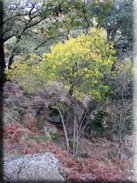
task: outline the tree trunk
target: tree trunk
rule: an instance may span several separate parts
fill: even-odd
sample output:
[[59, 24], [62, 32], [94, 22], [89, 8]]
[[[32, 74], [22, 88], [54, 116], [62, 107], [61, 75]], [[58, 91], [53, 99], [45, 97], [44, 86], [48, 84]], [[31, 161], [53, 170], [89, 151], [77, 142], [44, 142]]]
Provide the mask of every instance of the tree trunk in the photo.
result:
[[61, 112], [60, 110], [56, 105], [56, 108], [58, 111], [60, 115], [63, 126], [64, 133], [65, 135], [67, 148], [67, 152], [69, 152], [70, 149], [69, 142], [67, 134], [67, 132], [64, 120]]
[[[75, 115], [74, 118], [74, 123], [73, 136], [73, 154], [75, 154], [75, 150], [76, 140], [76, 114], [73, 115]], [[75, 109], [74, 108], [74, 110], [75, 110]]]
[[86, 123], [87, 121], [87, 119], [91, 113], [97, 106], [97, 101], [90, 101], [87, 108], [86, 108], [80, 121], [80, 123], [83, 127]]

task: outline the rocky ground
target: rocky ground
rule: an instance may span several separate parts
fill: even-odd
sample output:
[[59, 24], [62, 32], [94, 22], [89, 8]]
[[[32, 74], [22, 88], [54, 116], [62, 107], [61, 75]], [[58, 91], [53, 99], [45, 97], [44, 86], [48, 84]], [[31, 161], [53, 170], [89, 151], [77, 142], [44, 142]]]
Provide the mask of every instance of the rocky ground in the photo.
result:
[[[94, 137], [87, 139], [83, 136], [80, 140], [79, 150], [79, 154], [77, 158], [71, 154], [67, 154], [66, 150], [65, 139], [63, 131], [61, 124], [53, 122], [53, 118], [51, 118], [47, 115], [51, 112], [49, 111], [48, 106], [51, 100], [51, 94], [49, 90], [46, 91], [44, 90], [38, 93], [33, 93], [23, 92], [18, 85], [14, 82], [6, 82], [4, 86], [4, 107], [3, 105], [4, 115], [3, 121], [4, 129], [4, 149], [3, 160], [5, 161], [14, 157], [24, 154], [36, 153], [43, 152], [52, 152], [59, 160], [61, 169], [67, 180], [102, 180], [100, 179], [109, 180], [114, 180], [118, 179], [129, 180], [133, 180], [133, 172], [132, 168], [133, 162], [133, 151], [132, 136], [127, 136], [123, 151], [124, 151], [124, 161], [121, 162], [119, 159], [115, 158], [117, 149], [119, 144], [104, 137]], [[49, 133], [49, 136], [45, 134], [45, 129], [50, 129], [57, 134], [52, 139]], [[72, 125], [68, 125], [68, 132], [69, 140], [72, 140]], [[46, 131], [46, 134], [48, 134], [49, 131]]]

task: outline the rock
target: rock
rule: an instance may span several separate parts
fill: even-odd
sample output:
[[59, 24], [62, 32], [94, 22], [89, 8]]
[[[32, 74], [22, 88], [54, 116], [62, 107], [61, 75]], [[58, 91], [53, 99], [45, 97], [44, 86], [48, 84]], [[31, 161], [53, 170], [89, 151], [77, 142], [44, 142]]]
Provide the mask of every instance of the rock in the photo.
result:
[[11, 100], [9, 98], [4, 100], [4, 105], [5, 107], [9, 107], [11, 104]]
[[59, 132], [56, 127], [52, 128], [54, 127], [50, 128], [52, 127], [46, 127], [45, 125], [44, 129], [46, 138], [50, 141], [54, 141], [54, 142], [58, 140], [60, 136]]
[[50, 99], [52, 97], [48, 92], [44, 91], [40, 93], [41, 96], [46, 99]]
[[11, 100], [11, 103], [13, 103], [17, 106], [19, 106], [19, 101], [18, 97], [13, 97], [9, 100]]
[[21, 102], [24, 102], [25, 100], [26, 99], [22, 96], [19, 97], [19, 98]]
[[27, 97], [33, 96], [37, 96], [38, 94], [36, 92], [24, 91], [23, 90], [23, 95]]
[[3, 87], [4, 91], [9, 91], [7, 92], [12, 91], [19, 91], [20, 89], [19, 85], [16, 83], [12, 81], [12, 82], [7, 81], [7, 82], [4, 83]]
[[4, 116], [3, 121], [4, 126], [11, 122], [15, 122], [16, 124], [16, 120], [12, 117], [12, 114], [8, 112], [4, 112]]
[[32, 105], [32, 109], [35, 109], [37, 114], [39, 114], [42, 109], [43, 111], [44, 106], [45, 108], [45, 103], [41, 100], [42, 101], [37, 101], [35, 100]]
[[23, 103], [19, 105], [21, 106], [19, 107], [25, 108], [23, 109], [28, 109], [27, 105], [25, 104], [27, 103]]
[[24, 156], [13, 158], [15, 159], [9, 160], [4, 162], [4, 179], [6, 180], [18, 182], [19, 181], [31, 181], [35, 182], [40, 181], [57, 181], [61, 182], [65, 181], [65, 180], [61, 171], [59, 162], [53, 154], [49, 152], [45, 152], [47, 153], [29, 154]]
[[11, 103], [10, 107], [14, 110], [18, 110], [18, 106], [17, 106], [13, 103]]
[[58, 123], [60, 123], [60, 116], [58, 111], [55, 107], [55, 109], [53, 109], [53, 105], [49, 104], [48, 108], [51, 110], [52, 110], [52, 112], [46, 115], [46, 119], [53, 122]]
[[33, 110], [31, 112], [32, 117], [35, 117], [36, 116], [36, 112], [37, 111]]
[[15, 110], [17, 110], [19, 106], [19, 101], [18, 97], [11, 97], [13, 98], [8, 98], [4, 100], [5, 106], [5, 107], [9, 107], [9, 106]]
[[24, 110], [20, 109], [19, 108], [19, 112], [20, 116], [22, 116], [28, 113]]
[[6, 109], [6, 111], [4, 111], [3, 116], [3, 124], [5, 125], [11, 122], [17, 123], [15, 122], [19, 121], [17, 120], [20, 119], [20, 113], [19, 115], [18, 111], [15, 111], [10, 108], [10, 110]]
[[28, 121], [30, 121], [34, 120], [34, 117], [32, 117], [31, 113], [27, 113], [21, 117], [21, 123], [25, 125]]
[[60, 123], [60, 116], [51, 116], [48, 114], [47, 116], [46, 114], [46, 119], [52, 122], [56, 123]]

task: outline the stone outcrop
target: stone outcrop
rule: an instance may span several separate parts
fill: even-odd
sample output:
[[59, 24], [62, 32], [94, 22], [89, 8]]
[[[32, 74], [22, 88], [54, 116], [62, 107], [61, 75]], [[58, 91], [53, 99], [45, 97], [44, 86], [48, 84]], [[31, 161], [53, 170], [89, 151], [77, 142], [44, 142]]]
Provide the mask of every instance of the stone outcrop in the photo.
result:
[[4, 162], [4, 180], [13, 181], [17, 182], [20, 181], [34, 181], [32, 182], [41, 181], [57, 181], [62, 182], [65, 180], [63, 175], [60, 169], [60, 165], [59, 162], [53, 154], [49, 152], [45, 152], [47, 153], [30, 154], [19, 157], [13, 158], [15, 159], [9, 160]]

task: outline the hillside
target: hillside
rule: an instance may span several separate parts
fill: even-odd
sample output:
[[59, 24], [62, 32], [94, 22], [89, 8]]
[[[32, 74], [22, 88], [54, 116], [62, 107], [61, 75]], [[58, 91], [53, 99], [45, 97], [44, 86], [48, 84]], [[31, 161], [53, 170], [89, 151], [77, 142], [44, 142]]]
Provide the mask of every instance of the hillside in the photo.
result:
[[[61, 123], [56, 123], [47, 119], [47, 116], [50, 112], [48, 106], [50, 103], [51, 97], [49, 91], [44, 93], [31, 93], [23, 92], [21, 88], [14, 82], [6, 82], [4, 86], [4, 103], [3, 107], [4, 113], [3, 123], [4, 125], [4, 149], [3, 160], [5, 161], [14, 157], [24, 154], [47, 152], [52, 152], [57, 158], [59, 160], [61, 169], [67, 180], [82, 180], [86, 181], [93, 180], [116, 180], [120, 179], [127, 180], [133, 180], [133, 169], [132, 171], [133, 158], [132, 157], [133, 153], [132, 136], [127, 136], [123, 151], [124, 153], [124, 161], [120, 161], [120, 160], [116, 158], [116, 152], [119, 145], [117, 141], [113, 141], [104, 135], [105, 136], [92, 136], [87, 139], [84, 134], [80, 140], [78, 157], [73, 156], [71, 152], [68, 154], [66, 150], [66, 142]], [[44, 126], [52, 128], [57, 128], [59, 132], [59, 136], [56, 136], [53, 141], [49, 141], [44, 132]], [[72, 140], [72, 125], [74, 124], [69, 124], [67, 128], [68, 132], [68, 136], [70, 141]]]

